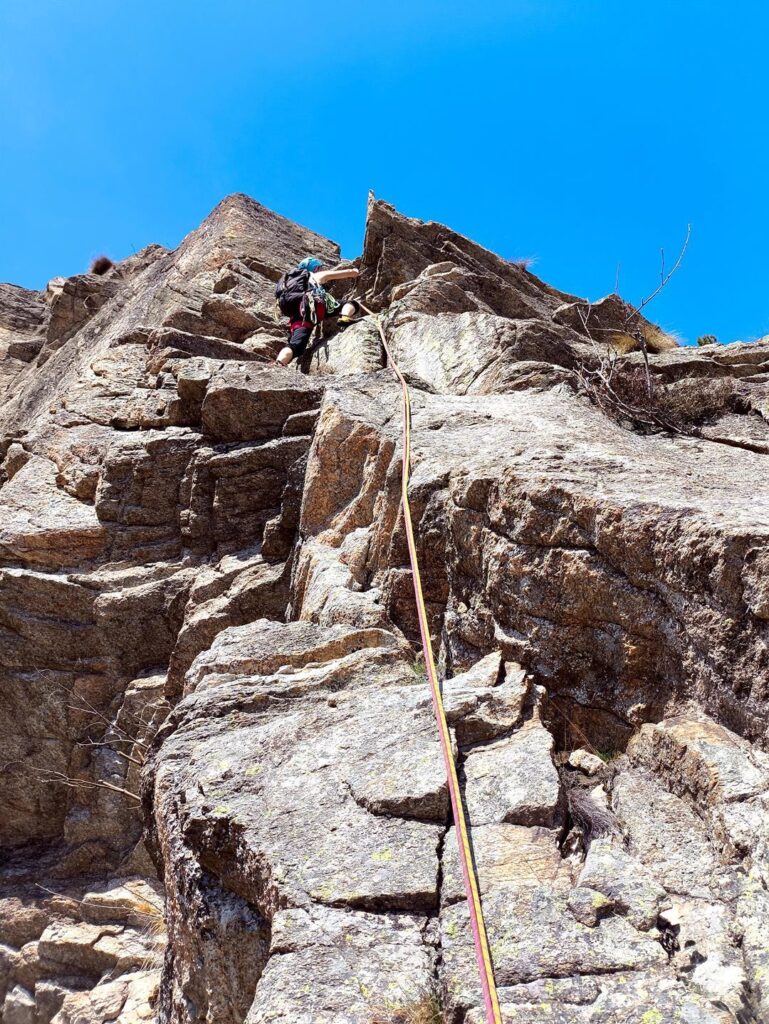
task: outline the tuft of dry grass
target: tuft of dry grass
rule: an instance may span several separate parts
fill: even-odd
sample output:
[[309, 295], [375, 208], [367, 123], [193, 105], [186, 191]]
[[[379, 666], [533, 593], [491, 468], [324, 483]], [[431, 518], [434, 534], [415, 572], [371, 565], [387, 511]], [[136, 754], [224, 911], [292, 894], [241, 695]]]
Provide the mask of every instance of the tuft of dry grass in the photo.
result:
[[642, 331], [646, 342], [647, 350], [652, 353], [658, 353], [675, 349], [680, 347], [680, 342], [675, 335], [665, 331], [661, 328], [654, 324], [648, 322], [642, 325]]
[[607, 334], [608, 343], [618, 354], [623, 355], [635, 352], [642, 351], [644, 342], [649, 353], [659, 353], [673, 350], [681, 346], [678, 339], [672, 334], [649, 322], [640, 322], [633, 330], [626, 333], [619, 331], [613, 331]]
[[103, 275], [115, 265], [109, 257], [102, 255], [93, 260], [89, 272], [98, 275]]
[[370, 1020], [370, 1024], [443, 1024], [444, 1018], [437, 995], [431, 994], [418, 999], [410, 1003], [399, 1006], [389, 1006], [384, 1009], [375, 1011]]
[[534, 256], [528, 256], [526, 257], [513, 258], [505, 260], [509, 265], [529, 272], [538, 262], [538, 257]]

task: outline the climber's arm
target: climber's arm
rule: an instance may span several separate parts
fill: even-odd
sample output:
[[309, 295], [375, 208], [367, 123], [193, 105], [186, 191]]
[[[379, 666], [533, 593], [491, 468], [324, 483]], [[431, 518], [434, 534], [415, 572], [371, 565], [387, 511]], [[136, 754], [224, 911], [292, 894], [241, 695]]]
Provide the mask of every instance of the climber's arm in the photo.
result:
[[348, 268], [339, 270], [318, 271], [314, 275], [319, 285], [323, 285], [333, 281], [354, 278], [358, 276], [360, 272], [357, 268]]

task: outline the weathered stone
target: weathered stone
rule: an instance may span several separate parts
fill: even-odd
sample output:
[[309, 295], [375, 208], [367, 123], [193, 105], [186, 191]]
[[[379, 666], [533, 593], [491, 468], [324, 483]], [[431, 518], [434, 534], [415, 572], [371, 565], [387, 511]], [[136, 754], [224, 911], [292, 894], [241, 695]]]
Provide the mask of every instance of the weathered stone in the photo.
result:
[[[472, 842], [480, 889], [483, 896], [494, 891], [523, 886], [535, 886], [559, 880], [565, 882], [568, 877], [568, 870], [562, 861], [558, 845], [557, 830], [508, 824], [475, 825], [471, 823]], [[442, 904], [449, 905], [465, 899], [465, 894], [454, 828], [446, 836], [443, 857]]]
[[645, 726], [634, 739], [629, 749], [630, 757], [664, 775], [672, 791], [690, 799], [703, 817], [710, 822], [722, 844], [729, 849], [743, 854], [751, 849], [765, 813], [765, 798], [769, 792], [769, 764], [765, 757], [752, 751], [751, 745], [725, 728], [710, 720], [678, 716], [653, 726]]
[[81, 903], [82, 915], [86, 921], [96, 923], [118, 921], [146, 929], [152, 921], [162, 920], [163, 908], [163, 898], [159, 886], [139, 877], [111, 883], [102, 890], [89, 892], [84, 895]]
[[583, 749], [578, 749], [569, 754], [568, 762], [569, 766], [579, 770], [589, 776], [594, 776], [604, 771], [605, 765], [601, 758]]
[[107, 1024], [118, 1019], [122, 1024], [149, 1024], [156, 1018], [157, 978], [151, 971], [132, 973], [115, 981], [107, 981], [86, 992], [75, 991], [67, 995], [51, 1024]]
[[603, 894], [613, 905], [626, 914], [633, 925], [640, 930], [647, 930], [656, 924], [660, 912], [667, 900], [666, 890], [646, 875], [640, 863], [626, 853], [611, 840], [598, 838], [590, 844], [585, 863], [579, 877], [578, 884]]
[[238, 341], [259, 327], [260, 319], [245, 306], [231, 298], [225, 298], [217, 296], [206, 300], [202, 305], [202, 313], [228, 328]]
[[55, 924], [48, 927], [40, 937], [38, 947], [40, 957], [45, 961], [51, 961], [62, 969], [68, 968], [72, 972], [79, 972], [99, 977], [105, 971], [116, 964], [115, 947], [101, 945], [103, 939], [119, 934], [121, 930], [118, 926], [79, 924], [73, 925]]
[[581, 355], [587, 360], [592, 353], [581, 351], [582, 342], [565, 328], [526, 319], [515, 321], [504, 317], [475, 312], [428, 314], [401, 313], [396, 307], [387, 322], [388, 335], [396, 360], [417, 386], [446, 394], [487, 394], [512, 390], [511, 383], [517, 377], [519, 364], [523, 362], [546, 361], [555, 366], [572, 368]]
[[234, 369], [223, 370], [213, 378], [208, 386], [202, 408], [203, 431], [211, 437], [223, 441], [247, 441], [271, 438], [281, 434], [283, 426], [289, 417], [318, 407], [323, 390], [319, 384], [275, 368], [252, 370]]
[[[735, 1018], [728, 1009], [724, 1009], [691, 991], [685, 982], [642, 972], [619, 972], [590, 980], [597, 990], [570, 999], [572, 988], [563, 989], [557, 979], [532, 986], [534, 998], [529, 1001], [520, 1000], [522, 986], [512, 988], [516, 1001], [506, 1001], [507, 989], [502, 990], [502, 1024], [621, 1024], [664, 1024], [681, 1021], [696, 1024], [734, 1024]], [[466, 1016], [467, 1024], [483, 1024], [483, 1010], [474, 1009]]]
[[5, 562], [44, 566], [54, 568], [91, 561], [103, 553], [107, 540], [105, 528], [99, 521], [93, 506], [79, 501], [57, 487], [55, 467], [47, 460], [33, 455], [2, 489], [4, 508], [3, 522], [0, 528], [0, 559]]
[[285, 607], [288, 594], [285, 564], [267, 564], [259, 554], [250, 559], [224, 558], [208, 578], [197, 572], [198, 584], [192, 588], [184, 613], [184, 622], [178, 630], [170, 660], [168, 679], [168, 693], [175, 695], [181, 692], [185, 674], [198, 654], [209, 648], [218, 634], [229, 626], [242, 625], [259, 617], [280, 618]]
[[0, 933], [4, 944], [19, 948], [28, 942], [38, 939], [45, 928], [48, 918], [46, 910], [33, 902], [14, 897], [9, 897], [0, 902]]
[[342, 331], [330, 334], [314, 347], [314, 351], [302, 361], [309, 374], [330, 374], [341, 375], [378, 371], [384, 364], [384, 356], [378, 331], [371, 319], [367, 317], [358, 322], [351, 324]]
[[[637, 931], [622, 917], [608, 917], [593, 928], [576, 922], [567, 907], [567, 888], [544, 885], [531, 885], [492, 893], [483, 901], [497, 984], [501, 986], [520, 984], [543, 978], [569, 977], [579, 973], [596, 974], [624, 971], [640, 971], [662, 966], [667, 958], [660, 944], [651, 937]], [[455, 1014], [481, 1002], [477, 968], [473, 960], [472, 937], [466, 903], [459, 902], [441, 911], [441, 945], [443, 953], [443, 975], [448, 1006]]]
[[36, 1024], [36, 1005], [33, 995], [20, 985], [16, 985], [6, 996], [2, 1008], [2, 1020], [8, 1024]]
[[681, 799], [668, 792], [652, 779], [636, 773], [622, 773], [612, 784], [612, 805], [629, 840], [629, 849], [668, 891], [679, 895], [706, 898], [711, 892], [711, 878], [717, 866], [717, 859], [709, 843], [707, 831], [702, 822]]
[[198, 656], [190, 671], [188, 679], [191, 690], [201, 686], [209, 687], [236, 675], [248, 676], [255, 675], [266, 676], [279, 672], [289, 676], [292, 669], [318, 665], [373, 649], [377, 654], [382, 650], [391, 652], [396, 662], [401, 661], [405, 645], [386, 631], [375, 629], [358, 630], [340, 626], [323, 629], [306, 622], [280, 623], [261, 620], [242, 627], [229, 629], [220, 633], [209, 650]]
[[475, 295], [495, 313], [512, 318], [549, 314], [565, 301], [575, 298], [547, 286], [522, 267], [505, 260], [436, 222], [424, 223], [402, 216], [392, 206], [370, 197], [363, 254], [361, 258], [362, 273], [360, 285], [367, 293], [371, 308], [375, 309], [394, 300], [393, 289], [413, 280], [431, 267], [434, 275], [445, 271], [447, 262], [463, 270], [463, 290]]
[[764, 885], [760, 883], [752, 871], [736, 905], [736, 914], [742, 935], [742, 948], [748, 991], [752, 993], [758, 1019], [769, 1014], [769, 949], [767, 949], [766, 937], [769, 926], [769, 896]]
[[10, 342], [7, 347], [7, 358], [12, 359], [17, 359], [25, 363], [31, 362], [39, 353], [43, 345], [43, 338], [30, 340]]
[[600, 891], [582, 884], [570, 892], [567, 901], [568, 907], [577, 922], [594, 928], [602, 916], [606, 916], [614, 907], [614, 902]]
[[[381, 630], [322, 629], [307, 623], [276, 624], [262, 621], [220, 633], [208, 653], [200, 655], [187, 675], [194, 691], [177, 706], [175, 730], [164, 740], [155, 778], [155, 803], [166, 808], [156, 819], [164, 824], [158, 837], [167, 871], [172, 919], [190, 899], [190, 881], [178, 889], [176, 879], [180, 855], [215, 875], [219, 884], [237, 892], [270, 921], [282, 907], [340, 906], [361, 909], [429, 911], [438, 904], [438, 850], [443, 827], [448, 807], [445, 778], [429, 697], [388, 633]], [[180, 952], [168, 984], [184, 986], [183, 975], [194, 954], [189, 940]]]
[[529, 681], [524, 670], [514, 663], [503, 663], [498, 651], [482, 659], [466, 672], [445, 681], [443, 699], [448, 721], [454, 727], [459, 744], [463, 745], [493, 738], [508, 732], [519, 722], [529, 691]]
[[173, 327], [164, 327], [153, 332], [149, 337], [148, 346], [154, 353], [148, 364], [149, 371], [157, 373], [162, 369], [164, 363], [170, 358], [203, 357], [215, 360], [239, 360], [247, 363], [255, 358], [251, 352], [239, 345], [225, 339], [196, 334]]
[[181, 540], [196, 553], [207, 554], [213, 551], [225, 554], [250, 546], [262, 539], [267, 523], [281, 516], [284, 497], [291, 498], [293, 482], [302, 480], [309, 440], [304, 437], [280, 437], [268, 441], [222, 450], [202, 448], [196, 454], [183, 481], [186, 510], [180, 515]]
[[363, 588], [345, 563], [343, 549], [329, 546], [313, 539], [303, 545], [295, 566], [293, 578], [294, 610], [300, 619], [306, 619], [322, 625], [345, 624], [360, 627], [388, 628], [391, 624], [381, 601], [381, 591], [374, 587]]
[[552, 760], [553, 737], [535, 717], [510, 736], [473, 750], [465, 760], [466, 796], [468, 815], [475, 826], [498, 822], [551, 827], [555, 824], [560, 800], [560, 788], [558, 775]]
[[311, 911], [295, 909], [278, 912], [274, 918], [270, 959], [257, 986], [252, 1007], [246, 1018], [247, 1024], [262, 1024], [282, 1020], [305, 1024], [336, 1024], [341, 1021], [363, 1024], [379, 1019], [393, 1019], [429, 996], [433, 988], [434, 952], [424, 940], [425, 920], [411, 915], [378, 915], [318, 908]]

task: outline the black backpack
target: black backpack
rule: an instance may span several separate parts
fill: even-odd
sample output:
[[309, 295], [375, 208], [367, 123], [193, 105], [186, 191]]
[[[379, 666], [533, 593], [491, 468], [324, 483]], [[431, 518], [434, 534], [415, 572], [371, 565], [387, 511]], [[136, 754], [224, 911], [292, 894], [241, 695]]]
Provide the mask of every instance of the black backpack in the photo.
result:
[[309, 288], [309, 271], [297, 268], [289, 271], [281, 276], [275, 287], [275, 294], [277, 306], [282, 314], [288, 316], [294, 313], [300, 307]]

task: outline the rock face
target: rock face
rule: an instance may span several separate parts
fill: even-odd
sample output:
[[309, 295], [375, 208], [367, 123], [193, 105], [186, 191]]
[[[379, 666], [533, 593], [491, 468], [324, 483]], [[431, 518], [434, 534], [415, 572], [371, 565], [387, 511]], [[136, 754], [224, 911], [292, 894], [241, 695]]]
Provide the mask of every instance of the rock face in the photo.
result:
[[[239, 196], [230, 196], [172, 253], [154, 245], [102, 274], [55, 280], [41, 293], [0, 286], [0, 788], [1, 794], [0, 1017], [11, 1024], [95, 1024], [158, 1020], [166, 1024], [366, 1024], [434, 1020], [480, 1024], [484, 1018], [441, 753], [422, 662], [400, 501], [401, 400], [370, 316], [327, 339], [295, 369], [271, 365], [284, 335], [271, 316], [273, 281], [308, 252], [336, 263], [337, 246]], [[615, 295], [593, 305], [561, 292], [438, 224], [419, 224], [372, 200], [355, 294], [376, 311], [412, 391], [412, 503], [427, 605], [456, 752], [505, 1022], [749, 1024], [769, 1019], [768, 705], [769, 343], [682, 350], [641, 317], [615, 349], [646, 339], [653, 390], [684, 410], [675, 431], [640, 434], [591, 400], [583, 384], [634, 311]]]

